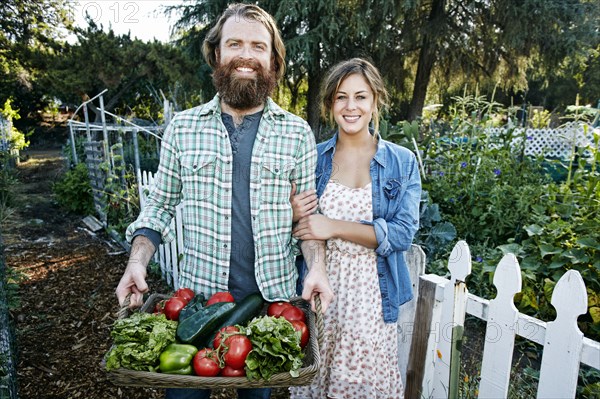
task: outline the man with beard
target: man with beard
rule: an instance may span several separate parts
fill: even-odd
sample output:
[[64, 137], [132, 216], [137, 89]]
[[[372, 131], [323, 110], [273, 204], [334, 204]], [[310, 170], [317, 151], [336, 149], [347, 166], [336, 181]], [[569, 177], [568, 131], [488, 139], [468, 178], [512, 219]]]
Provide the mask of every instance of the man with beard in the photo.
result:
[[[159, 167], [145, 206], [137, 219], [127, 228], [127, 239], [133, 243], [128, 264], [115, 292], [121, 305], [130, 293], [131, 308], [141, 306], [144, 294], [148, 289], [145, 279], [147, 265], [159, 244], [174, 239], [170, 223], [175, 208], [181, 201], [184, 205], [184, 249], [179, 265], [179, 285], [209, 296], [218, 291], [230, 291], [237, 302], [252, 293], [260, 292], [266, 301], [286, 300], [294, 295], [298, 276], [294, 261], [296, 242], [292, 235], [292, 210], [289, 198], [294, 183], [300, 193], [313, 188], [316, 153], [314, 137], [307, 122], [276, 105], [269, 96], [285, 70], [285, 48], [273, 17], [257, 6], [248, 4], [234, 4], [229, 6], [208, 34], [203, 45], [203, 56], [214, 71], [213, 81], [219, 93], [209, 102], [177, 114], [163, 135]], [[314, 296], [319, 293], [324, 312], [333, 297], [325, 270], [323, 241], [302, 241], [301, 249], [309, 267], [302, 296], [314, 304]], [[209, 390], [167, 389], [167, 398], [210, 398]], [[270, 398], [270, 389], [238, 390], [238, 398]]]

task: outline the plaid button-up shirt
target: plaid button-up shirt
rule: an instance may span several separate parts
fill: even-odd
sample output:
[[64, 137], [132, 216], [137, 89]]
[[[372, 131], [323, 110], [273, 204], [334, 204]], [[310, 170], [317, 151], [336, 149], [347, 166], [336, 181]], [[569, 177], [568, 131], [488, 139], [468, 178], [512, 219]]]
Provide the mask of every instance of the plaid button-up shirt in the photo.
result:
[[[161, 233], [163, 243], [171, 241], [175, 235], [169, 225], [176, 206], [183, 202], [183, 228], [184, 242], [183, 255], [179, 263], [179, 285], [207, 295], [228, 289], [229, 262], [232, 251], [231, 231], [237, 227], [231, 225], [232, 190], [237, 178], [233, 175], [232, 151], [227, 131], [222, 122], [220, 100], [218, 94], [210, 102], [177, 114], [167, 128], [163, 137], [159, 166], [144, 208], [137, 219], [127, 228], [127, 239], [131, 240], [134, 231], [141, 228], [149, 228]], [[292, 236], [292, 210], [289, 200], [292, 181], [297, 183], [297, 193], [314, 188], [316, 160], [316, 145], [311, 129], [305, 121], [279, 107], [269, 97], [263, 112], [252, 153], [250, 176], [250, 204], [255, 254], [255, 276], [259, 288], [266, 300], [286, 299], [294, 295], [298, 275], [294, 260], [297, 253], [297, 242]]]

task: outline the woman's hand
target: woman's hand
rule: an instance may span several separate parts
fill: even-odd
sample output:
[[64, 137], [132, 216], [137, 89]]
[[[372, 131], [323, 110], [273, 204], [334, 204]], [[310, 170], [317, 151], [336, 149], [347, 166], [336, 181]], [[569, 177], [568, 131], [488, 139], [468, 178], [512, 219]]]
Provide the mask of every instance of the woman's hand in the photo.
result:
[[293, 221], [294, 223], [298, 221], [302, 218], [312, 214], [317, 210], [318, 200], [315, 190], [310, 190], [300, 193], [296, 195], [296, 191], [297, 187], [295, 183], [296, 182], [292, 182], [292, 190], [290, 196], [290, 202], [292, 207], [293, 213]]
[[294, 237], [301, 240], [327, 240], [334, 237], [334, 223], [335, 221], [321, 214], [314, 214], [301, 218], [292, 231]]

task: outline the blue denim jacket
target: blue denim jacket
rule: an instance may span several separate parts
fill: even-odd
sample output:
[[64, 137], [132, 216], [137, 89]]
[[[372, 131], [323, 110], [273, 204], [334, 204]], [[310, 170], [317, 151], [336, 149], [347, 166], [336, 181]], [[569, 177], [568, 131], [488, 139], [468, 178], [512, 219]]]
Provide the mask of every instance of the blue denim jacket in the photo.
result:
[[[370, 171], [372, 186], [373, 221], [362, 223], [373, 225], [379, 245], [376, 249], [377, 256], [377, 267], [382, 300], [384, 321], [389, 323], [398, 321], [399, 306], [413, 298], [412, 286], [404, 254], [411, 246], [413, 238], [419, 227], [419, 208], [421, 193], [421, 181], [416, 157], [410, 150], [384, 140], [380, 139], [376, 153], [370, 164]], [[338, 136], [337, 134], [329, 140], [317, 145], [318, 158], [316, 172], [317, 195], [321, 197], [331, 176], [335, 174], [333, 160]]]

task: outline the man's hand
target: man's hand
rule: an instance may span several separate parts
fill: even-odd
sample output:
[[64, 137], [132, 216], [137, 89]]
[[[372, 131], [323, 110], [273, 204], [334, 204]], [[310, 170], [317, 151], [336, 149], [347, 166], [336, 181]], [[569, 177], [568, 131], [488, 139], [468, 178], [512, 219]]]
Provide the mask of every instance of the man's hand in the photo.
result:
[[150, 259], [154, 253], [155, 249], [150, 240], [143, 236], [136, 236], [133, 242], [130, 256], [127, 267], [116, 289], [116, 294], [120, 307], [124, 304], [126, 297], [131, 293], [129, 308], [134, 308], [141, 307], [143, 303], [143, 294], [148, 291], [148, 286], [145, 280], [147, 275], [146, 268]]
[[302, 298], [311, 303], [311, 307], [314, 312], [316, 312], [316, 307], [314, 299], [317, 294], [320, 296], [322, 313], [325, 313], [330, 304], [334, 298], [334, 294], [329, 283], [326, 271], [321, 268], [317, 268], [313, 267], [308, 273], [304, 281], [302, 296]]
[[311, 240], [309, 241], [302, 241], [301, 246], [302, 252], [308, 268], [308, 272], [304, 280], [302, 296], [305, 300], [310, 302], [312, 310], [316, 313], [316, 307], [314, 298], [317, 293], [320, 297], [322, 307], [320, 308], [324, 314], [334, 297], [334, 294], [329, 283], [325, 259], [325, 241]]
[[137, 308], [142, 306], [143, 302], [143, 294], [148, 291], [148, 286], [145, 280], [146, 276], [146, 267], [137, 262], [131, 262], [131, 259], [116, 289], [117, 298], [120, 306], [124, 304], [126, 297], [131, 293], [129, 308]]
[[310, 190], [300, 193], [296, 195], [297, 186], [295, 182], [292, 182], [292, 190], [290, 196], [290, 203], [292, 207], [293, 213], [293, 217], [292, 221], [296, 222], [303, 217], [313, 214], [317, 210], [318, 200], [315, 190]]

